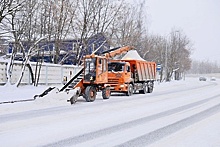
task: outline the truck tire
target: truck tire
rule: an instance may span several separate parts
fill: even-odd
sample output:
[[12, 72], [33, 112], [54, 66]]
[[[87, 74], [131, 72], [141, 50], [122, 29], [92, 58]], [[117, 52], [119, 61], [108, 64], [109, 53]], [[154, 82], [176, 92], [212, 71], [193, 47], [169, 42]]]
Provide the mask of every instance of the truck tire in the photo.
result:
[[94, 86], [87, 86], [85, 90], [85, 95], [84, 95], [87, 102], [93, 102], [96, 98], [96, 90]]
[[131, 96], [133, 94], [134, 90], [133, 86], [134, 85], [130, 84], [128, 86], [128, 91], [126, 93], [127, 96]]
[[153, 92], [153, 83], [151, 81], [148, 86], [148, 91], [146, 92], [151, 93]]
[[109, 99], [109, 98], [111, 94], [110, 87], [107, 87], [102, 90], [102, 95], [103, 99]]
[[139, 90], [139, 93], [142, 94], [146, 94], [148, 91], [148, 87], [146, 83], [143, 83], [143, 90]]

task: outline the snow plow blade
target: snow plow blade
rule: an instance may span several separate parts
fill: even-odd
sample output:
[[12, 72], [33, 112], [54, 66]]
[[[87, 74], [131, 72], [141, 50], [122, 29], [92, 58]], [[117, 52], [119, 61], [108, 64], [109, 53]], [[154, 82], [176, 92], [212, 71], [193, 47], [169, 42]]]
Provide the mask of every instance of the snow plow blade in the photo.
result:
[[39, 97], [34, 100], [38, 103], [51, 103], [51, 102], [59, 104], [69, 104], [66, 102], [70, 102], [71, 104], [75, 104], [77, 100], [77, 99], [79, 96], [81, 90], [78, 86], [77, 88], [67, 91], [58, 92], [60, 91], [56, 88], [55, 88], [48, 93], [49, 94], [42, 96], [44, 97]]
[[[75, 91], [72, 96], [69, 100], [66, 101], [69, 102], [71, 103], [71, 105], [76, 103], [77, 101], [77, 99], [80, 95], [81, 91], [80, 87], [78, 87], [73, 90]], [[73, 91], [72, 89], [71, 91]]]
[[35, 95], [34, 98], [35, 99], [38, 97], [42, 97], [46, 95], [52, 90], [56, 87], [49, 87], [49, 88], [45, 90], [42, 94], [38, 95]]

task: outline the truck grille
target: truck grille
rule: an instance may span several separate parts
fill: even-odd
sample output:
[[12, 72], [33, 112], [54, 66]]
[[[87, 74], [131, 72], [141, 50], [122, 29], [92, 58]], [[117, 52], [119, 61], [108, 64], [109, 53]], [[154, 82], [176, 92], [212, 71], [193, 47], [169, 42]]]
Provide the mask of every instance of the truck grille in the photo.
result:
[[117, 83], [119, 83], [119, 79], [108, 79], [108, 83], [112, 84]]

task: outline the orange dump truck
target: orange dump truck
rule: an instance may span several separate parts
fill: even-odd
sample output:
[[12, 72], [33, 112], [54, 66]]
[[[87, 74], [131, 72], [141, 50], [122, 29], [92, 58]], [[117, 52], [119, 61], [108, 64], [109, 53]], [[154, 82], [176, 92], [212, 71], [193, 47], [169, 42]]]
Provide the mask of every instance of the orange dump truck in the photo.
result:
[[143, 60], [129, 59], [124, 59], [122, 60], [112, 60], [112, 61], [108, 63], [108, 84], [110, 84], [111, 90], [111, 92], [118, 92], [125, 93], [129, 96], [137, 92], [144, 94], [146, 93], [150, 93], [153, 91], [154, 83], [155, 79], [156, 81], [156, 63], [154, 62], [149, 62], [142, 59]]

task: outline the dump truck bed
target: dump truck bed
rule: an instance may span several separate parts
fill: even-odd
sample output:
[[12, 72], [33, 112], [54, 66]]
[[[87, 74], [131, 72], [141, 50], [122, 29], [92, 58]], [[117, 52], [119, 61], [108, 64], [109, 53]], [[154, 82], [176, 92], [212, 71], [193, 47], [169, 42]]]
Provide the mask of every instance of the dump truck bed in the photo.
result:
[[156, 80], [156, 63], [154, 62], [150, 62], [143, 60], [124, 60], [122, 61], [129, 62], [130, 64], [132, 73], [134, 74], [135, 80], [136, 81], [142, 82], [143, 81], [152, 81]]

